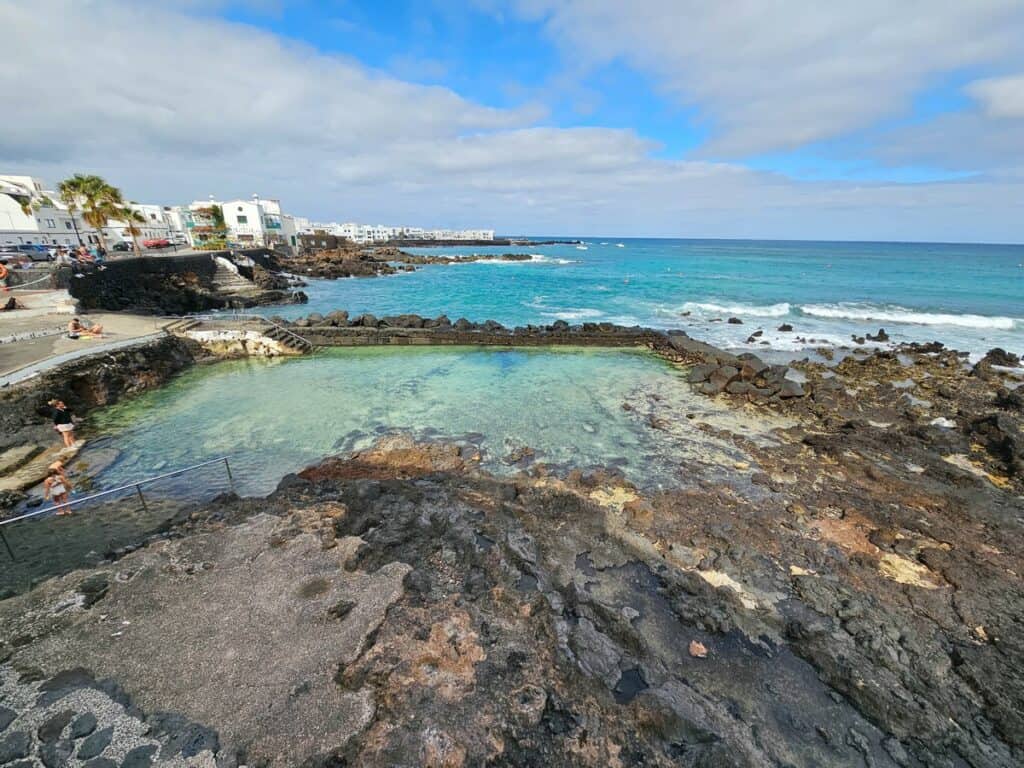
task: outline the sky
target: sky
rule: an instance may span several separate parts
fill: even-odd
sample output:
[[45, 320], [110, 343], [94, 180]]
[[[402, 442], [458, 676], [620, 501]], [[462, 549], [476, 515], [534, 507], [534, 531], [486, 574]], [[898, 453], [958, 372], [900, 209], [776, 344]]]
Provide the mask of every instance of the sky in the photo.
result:
[[0, 172], [32, 174], [51, 184], [75, 172], [99, 173], [137, 202], [173, 203], [252, 196], [279, 198], [286, 212], [318, 220], [440, 227], [487, 227], [505, 234], [993, 242], [1024, 243], [1024, 4], [1021, 0], [733, 0], [727, 3], [682, 0], [188, 0], [0, 0], [5, 57], [0, 68]]

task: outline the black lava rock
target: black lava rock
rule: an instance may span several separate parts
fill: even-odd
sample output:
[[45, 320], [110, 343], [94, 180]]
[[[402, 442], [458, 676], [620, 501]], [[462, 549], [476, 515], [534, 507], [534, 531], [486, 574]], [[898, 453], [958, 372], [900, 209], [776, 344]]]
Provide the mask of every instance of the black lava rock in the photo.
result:
[[87, 760], [100, 755], [107, 747], [110, 743], [113, 733], [113, 726], [95, 732], [84, 740], [79, 746], [77, 756], [81, 760]]
[[85, 713], [77, 718], [71, 725], [70, 736], [74, 739], [84, 738], [95, 731], [97, 724], [97, 718], [91, 713]]

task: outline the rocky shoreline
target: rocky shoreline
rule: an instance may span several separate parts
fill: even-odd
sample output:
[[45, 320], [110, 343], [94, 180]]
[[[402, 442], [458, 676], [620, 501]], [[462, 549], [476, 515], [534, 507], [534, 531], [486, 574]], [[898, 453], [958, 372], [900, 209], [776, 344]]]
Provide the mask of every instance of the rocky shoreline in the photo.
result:
[[401, 271], [414, 271], [418, 265], [444, 265], [482, 261], [531, 261], [532, 255], [517, 253], [495, 254], [476, 254], [461, 256], [411, 254], [393, 246], [361, 246], [353, 244], [347, 244], [342, 247], [308, 252], [284, 261], [275, 261], [275, 268], [308, 277], [335, 279], [353, 277], [372, 277], [395, 274]]
[[[974, 366], [938, 344], [858, 352], [835, 364], [806, 361], [775, 367], [750, 354], [733, 355], [680, 334], [606, 325], [557, 323], [520, 329], [412, 315], [383, 318], [335, 313], [298, 320], [291, 327], [312, 337], [334, 334], [379, 343], [588, 343], [648, 347], [685, 369], [688, 386], [744, 409], [773, 409], [790, 419], [769, 445], [723, 432], [747, 457], [712, 481], [698, 467], [680, 466], [681, 487], [644, 493], [610, 472], [553, 477], [523, 449], [512, 479], [482, 473], [472, 447], [389, 438], [368, 451], [337, 457], [286, 478], [266, 500], [220, 497], [142, 547], [0, 602], [0, 755], [79, 754], [74, 724], [89, 714], [127, 740], [102, 746], [96, 758], [122, 764], [133, 749], [169, 765], [423, 765], [944, 766], [1015, 766], [1024, 763], [1024, 584], [1024, 405], [1014, 356], [995, 350]], [[158, 350], [109, 360], [102, 376], [82, 366], [0, 398], [4, 433], [35, 438], [37, 401], [54, 387], [84, 410], [159, 383], [204, 357], [189, 341], [168, 339]], [[111, 705], [59, 691], [127, 691]], [[174, 728], [156, 728], [143, 712], [174, 712]], [[78, 687], [51, 683], [81, 667]]]

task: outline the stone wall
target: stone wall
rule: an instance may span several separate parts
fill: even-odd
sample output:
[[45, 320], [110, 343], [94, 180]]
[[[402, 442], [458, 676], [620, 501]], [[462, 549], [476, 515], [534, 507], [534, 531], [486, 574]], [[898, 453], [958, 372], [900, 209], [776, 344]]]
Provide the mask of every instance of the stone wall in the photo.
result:
[[196, 342], [171, 337], [76, 360], [25, 382], [0, 391], [0, 449], [40, 440], [54, 440], [47, 402], [55, 398], [64, 400], [76, 416], [82, 416], [95, 408], [115, 403], [126, 396], [160, 386], [175, 375], [194, 364], [204, 353]]
[[[58, 279], [67, 284], [69, 292], [83, 310], [129, 311], [156, 314], [180, 315], [230, 307], [240, 308], [269, 303], [289, 303], [296, 300], [304, 301], [304, 296], [285, 290], [270, 290], [248, 296], [236, 296], [219, 293], [214, 283], [216, 268], [215, 255], [231, 259], [232, 253], [227, 251], [194, 254], [150, 256], [115, 259], [104, 263], [103, 269], [88, 267], [78, 278], [69, 267], [60, 268]], [[236, 252], [241, 256], [248, 257], [264, 269], [277, 269], [277, 263], [271, 251], [261, 248]], [[241, 275], [251, 281], [254, 277], [254, 269], [243, 265], [238, 268]]]
[[[113, 260], [104, 264], [105, 269], [89, 268], [81, 278], [71, 278], [68, 291], [83, 310], [138, 311], [159, 314], [179, 314], [204, 311], [225, 306], [224, 299], [216, 295], [212, 283], [216, 265], [210, 253], [189, 255], [129, 258]], [[68, 266], [61, 271], [72, 271]]]
[[650, 346], [659, 343], [664, 337], [656, 331], [624, 329], [611, 333], [596, 331], [569, 330], [543, 333], [525, 330], [459, 330], [453, 328], [443, 329], [375, 328], [318, 326], [299, 329], [301, 336], [318, 346], [348, 347], [353, 346], [408, 345], [523, 346], [587, 346], [620, 347]]

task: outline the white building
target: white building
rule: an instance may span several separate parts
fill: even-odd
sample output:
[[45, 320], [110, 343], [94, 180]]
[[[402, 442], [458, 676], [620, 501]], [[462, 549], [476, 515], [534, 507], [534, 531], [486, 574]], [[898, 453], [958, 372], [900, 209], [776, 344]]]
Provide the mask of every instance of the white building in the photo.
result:
[[[0, 246], [8, 245], [29, 244], [77, 246], [80, 241], [91, 245], [98, 241], [95, 230], [86, 225], [78, 213], [73, 218], [55, 192], [46, 189], [39, 179], [27, 176], [11, 175], [0, 175]], [[28, 213], [22, 208], [27, 205]]]
[[[229, 245], [270, 247], [280, 244], [297, 247], [300, 228], [294, 217], [284, 214], [279, 200], [261, 198], [254, 194], [250, 200], [241, 199], [218, 201], [212, 197], [207, 201], [194, 201], [184, 213], [185, 227], [193, 245], [200, 245], [203, 239], [224, 239]], [[208, 212], [218, 207], [223, 215], [225, 232], [214, 231], [214, 223]]]
[[[165, 207], [157, 205], [132, 203], [127, 203], [126, 206], [138, 213], [142, 220], [131, 222], [136, 230], [136, 237], [140, 244], [146, 240], [155, 239], [166, 239], [173, 242], [177, 241], [176, 231], [165, 211]], [[121, 241], [132, 244], [132, 237], [128, 221], [109, 219], [104, 229], [104, 235], [109, 244]]]

